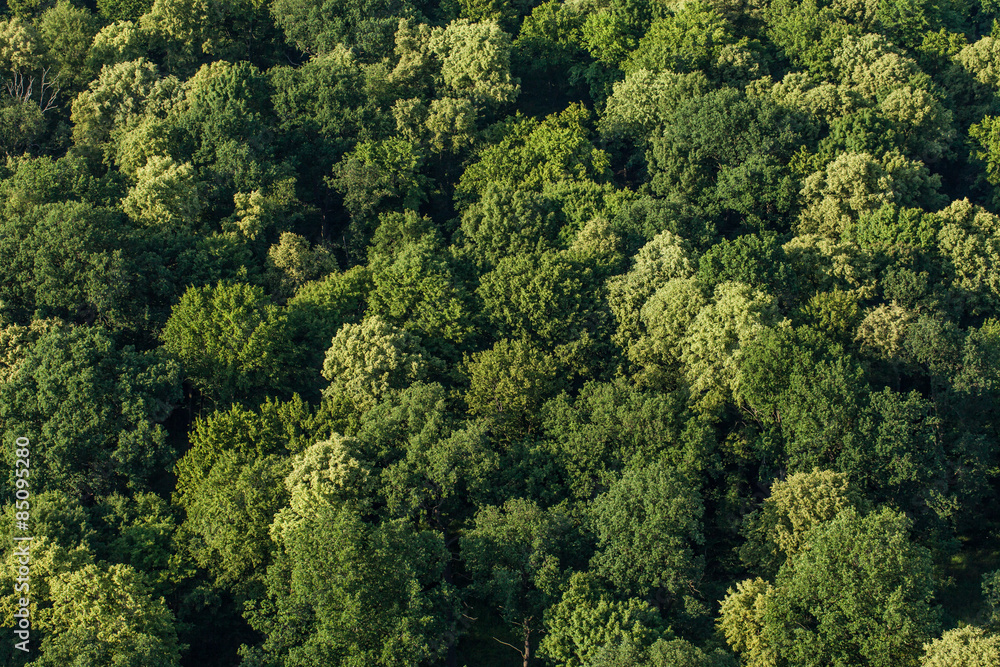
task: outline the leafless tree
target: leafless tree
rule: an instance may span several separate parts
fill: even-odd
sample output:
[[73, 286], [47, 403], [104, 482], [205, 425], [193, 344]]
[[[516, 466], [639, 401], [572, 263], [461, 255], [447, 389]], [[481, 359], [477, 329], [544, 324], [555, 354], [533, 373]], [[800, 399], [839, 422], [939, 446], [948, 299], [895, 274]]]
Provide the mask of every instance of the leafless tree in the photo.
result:
[[[36, 77], [33, 75], [29, 77], [24, 75], [21, 71], [15, 69], [11, 79], [4, 84], [9, 95], [24, 104], [32, 103], [35, 90]], [[38, 96], [37, 103], [42, 113], [47, 112], [56, 107], [56, 99], [60, 90], [49, 76], [50, 68], [42, 69], [38, 84]]]

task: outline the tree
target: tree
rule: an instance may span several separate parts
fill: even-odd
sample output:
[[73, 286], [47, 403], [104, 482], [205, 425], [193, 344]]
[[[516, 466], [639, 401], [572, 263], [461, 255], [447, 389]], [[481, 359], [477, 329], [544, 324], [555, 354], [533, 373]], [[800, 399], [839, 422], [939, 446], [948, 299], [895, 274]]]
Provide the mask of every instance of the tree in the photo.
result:
[[505, 187], [500, 184], [488, 184], [479, 201], [468, 206], [462, 215], [461, 226], [456, 235], [460, 241], [460, 249], [474, 261], [480, 270], [487, 271], [495, 267], [498, 262], [505, 257], [557, 248], [559, 231], [562, 224], [558, 203], [541, 193]]
[[749, 667], [762, 667], [778, 664], [778, 658], [765, 639], [765, 629], [767, 606], [775, 594], [774, 585], [760, 578], [739, 581], [734, 588], [729, 588], [720, 608], [719, 627], [729, 646], [742, 657], [742, 662]]
[[331, 383], [323, 393], [328, 396], [343, 395], [359, 413], [368, 410], [390, 391], [403, 389], [410, 384], [426, 377], [434, 362], [425, 352], [415, 335], [393, 326], [376, 315], [367, 317], [361, 324], [345, 324], [333, 339], [324, 359], [322, 374]]
[[586, 502], [605, 492], [622, 477], [625, 470], [637, 470], [652, 461], [665, 461], [679, 470], [693, 473], [703, 468], [707, 452], [713, 447], [711, 430], [687, 406], [687, 393], [681, 390], [668, 393], [637, 389], [621, 379], [610, 383], [587, 382], [575, 398], [564, 393], [548, 401], [542, 410], [546, 459], [557, 462], [565, 471], [562, 493]]
[[553, 356], [522, 340], [501, 339], [491, 348], [475, 354], [466, 360], [467, 372], [470, 379], [470, 387], [465, 397], [471, 414], [493, 419], [501, 429], [516, 432], [530, 428], [538, 423], [538, 410], [544, 402], [565, 386], [559, 363]]
[[64, 90], [74, 92], [83, 88], [93, 75], [87, 66], [89, 48], [98, 30], [98, 20], [89, 9], [75, 6], [66, 0], [61, 0], [44, 12], [38, 22], [39, 36], [47, 48], [51, 67], [54, 71], [53, 82]]
[[412, 145], [399, 139], [390, 139], [378, 142], [361, 142], [336, 165], [330, 185], [343, 194], [345, 205], [355, 218], [367, 218], [373, 216], [387, 204], [415, 210], [424, 198], [425, 180], [419, 173], [421, 157]]
[[510, 75], [510, 59], [511, 45], [510, 36], [502, 30], [495, 21], [471, 22], [466, 19], [457, 19], [444, 28], [435, 29], [431, 35], [428, 47], [441, 61], [441, 76], [443, 85], [450, 95], [459, 98], [467, 98], [479, 107], [494, 107], [514, 102], [519, 92], [519, 82]]
[[653, 137], [647, 156], [652, 190], [656, 193], [703, 207], [712, 215], [728, 210], [759, 219], [787, 214], [794, 207], [796, 185], [786, 167], [794, 149], [802, 142], [793, 114], [767, 100], [755, 100], [732, 88], [720, 88], [685, 100], [674, 109], [662, 131]]
[[681, 344], [698, 313], [708, 304], [702, 288], [695, 279], [672, 279], [662, 286], [646, 301], [640, 312], [640, 323], [646, 333], [627, 348], [627, 357], [636, 367], [635, 382], [643, 386], [662, 388], [675, 387], [681, 375]]
[[137, 493], [133, 495], [124, 495], [116, 493], [100, 498], [90, 512], [88, 528], [93, 525], [92, 534], [86, 538], [98, 559], [112, 563], [130, 566], [143, 575], [154, 598], [171, 593], [183, 575], [178, 571], [174, 540], [177, 532], [177, 520], [173, 509], [167, 501], [152, 493]]
[[832, 63], [837, 69], [842, 83], [847, 85], [866, 99], [873, 100], [883, 97], [893, 89], [908, 85], [915, 89], [929, 89], [930, 85], [927, 75], [922, 72], [916, 62], [889, 43], [884, 36], [876, 34], [859, 36], [847, 35], [835, 53]]
[[1000, 217], [972, 204], [967, 199], [953, 202], [937, 214], [941, 224], [937, 240], [937, 248], [944, 260], [944, 278], [951, 283], [951, 290], [969, 312], [974, 313], [994, 312], [1000, 304], [1000, 287], [996, 274], [985, 269], [1000, 256], [1000, 238], [996, 232], [1000, 227]]
[[454, 345], [462, 345], [472, 334], [474, 327], [469, 295], [458, 277], [439, 234], [424, 221], [420, 222], [413, 210], [402, 214], [385, 214], [369, 250], [369, 265], [375, 287], [369, 297], [369, 308], [394, 324], [421, 335], [430, 349], [441, 354]]
[[818, 337], [812, 330], [781, 327], [762, 330], [758, 336], [741, 347], [736, 395], [739, 401], [760, 424], [780, 425], [787, 459], [782, 460], [794, 471], [808, 471], [815, 467], [831, 468], [856, 475], [865, 473], [867, 458], [864, 452], [868, 440], [859, 431], [858, 422], [864, 417], [869, 393], [868, 382], [860, 363], [840, 347]]
[[288, 453], [301, 451], [312, 439], [311, 416], [307, 405], [297, 397], [285, 403], [268, 401], [255, 411], [236, 405], [196, 420], [189, 435], [191, 446], [173, 469], [177, 477], [173, 502], [186, 513], [180, 537], [196, 563], [214, 576], [218, 585], [246, 593], [262, 577], [274, 548], [267, 534], [275, 513], [287, 503], [288, 497], [283, 481], [289, 470]]
[[610, 645], [601, 650], [594, 659], [587, 663], [589, 667], [729, 667], [735, 664], [733, 656], [720, 649], [705, 650], [684, 639], [677, 638], [668, 640], [659, 639], [647, 648], [639, 646], [630, 641]]
[[475, 578], [474, 590], [494, 606], [520, 642], [514, 648], [520, 651], [526, 663], [532, 655], [541, 626], [544, 611], [561, 597], [558, 590], [568, 580], [567, 567], [579, 560], [579, 551], [582, 546], [578, 529], [571, 518], [560, 508], [545, 510], [532, 501], [512, 498], [500, 506], [484, 506], [477, 512], [474, 527], [461, 537], [461, 553], [468, 569]]
[[863, 516], [848, 508], [806, 534], [809, 547], [795, 554], [781, 569], [774, 585], [759, 581], [730, 592], [722, 607], [721, 625], [731, 646], [752, 665], [819, 665], [835, 663], [878, 666], [918, 665], [919, 645], [939, 632], [939, 609], [932, 604], [934, 584], [930, 552], [908, 540], [910, 520], [889, 508]]
[[545, 348], [577, 339], [586, 331], [599, 336], [605, 319], [600, 309], [599, 294], [589, 268], [578, 264], [564, 253], [550, 251], [536, 255], [511, 255], [499, 260], [495, 269], [481, 277], [478, 291], [487, 314], [500, 336], [528, 341]]
[[188, 289], [173, 309], [162, 335], [164, 348], [183, 364], [187, 378], [211, 400], [226, 403], [263, 387], [281, 388], [287, 376], [281, 362], [289, 355], [285, 316], [272, 305], [261, 288], [241, 283], [220, 282], [216, 285]]
[[859, 33], [861, 28], [838, 18], [835, 8], [822, 5], [814, 0], [799, 2], [795, 0], [779, 0], [767, 6], [765, 16], [768, 36], [773, 43], [785, 53], [794, 64], [824, 78], [828, 78], [836, 71], [831, 62], [836, 51], [843, 43], [845, 38]]
[[287, 503], [287, 494], [282, 483], [289, 470], [289, 459], [274, 455], [255, 458], [223, 451], [198, 488], [198, 493], [186, 497], [184, 508], [187, 515], [181, 529], [191, 537], [188, 547], [196, 563], [207, 570], [215, 577], [216, 585], [245, 594], [252, 593], [252, 586], [260, 579], [271, 559], [273, 547], [268, 532], [273, 516]]
[[490, 489], [498, 469], [498, 456], [492, 444], [487, 423], [480, 420], [464, 420], [442, 385], [417, 382], [393, 396], [388, 396], [364, 415], [358, 424], [359, 455], [379, 469], [379, 497], [384, 502], [387, 516], [405, 518], [441, 532], [450, 547], [455, 541], [454, 527], [467, 519], [475, 507], [495, 498]]
[[700, 284], [709, 289], [713, 289], [719, 284], [727, 281], [740, 282], [773, 294], [784, 296], [795, 292], [794, 278], [783, 268], [786, 263], [783, 249], [776, 234], [765, 232], [758, 234], [746, 234], [732, 240], [724, 239], [710, 248], [701, 256], [696, 276]]
[[[310, 366], [315, 369], [321, 369], [326, 350], [330, 342], [344, 324], [355, 324], [361, 321], [367, 306], [367, 296], [372, 287], [370, 270], [363, 266], [356, 266], [342, 273], [332, 273], [322, 279], [309, 282], [301, 286], [286, 304], [290, 339], [300, 347]], [[317, 380], [322, 378], [317, 371], [316, 376]]]
[[921, 667], [943, 667], [947, 666], [962, 667], [985, 667], [1000, 661], [1000, 638], [974, 626], [967, 626], [945, 632], [943, 636], [923, 646], [925, 652], [920, 663]]
[[683, 5], [663, 18], [654, 21], [621, 67], [627, 74], [642, 70], [657, 72], [665, 70], [684, 72], [704, 71], [718, 76], [727, 57], [732, 58], [732, 54], [726, 52], [736, 46], [748, 54], [750, 63], [744, 63], [745, 71], [740, 73], [747, 80], [755, 79], [762, 73], [760, 65], [753, 56], [746, 41], [740, 42], [733, 33], [731, 25], [711, 7], [703, 2]]
[[13, 479], [14, 437], [26, 437], [37, 444], [33, 450], [32, 488], [35, 492], [58, 489], [85, 497], [113, 490], [144, 489], [172, 463], [174, 454], [161, 424], [180, 400], [178, 366], [159, 351], [140, 352], [119, 342], [107, 331], [99, 327], [56, 326], [38, 334], [31, 346], [23, 351], [13, 373], [0, 386], [0, 419], [5, 435], [5, 451]]
[[996, 570], [985, 574], [982, 576], [982, 594], [989, 609], [989, 621], [991, 625], [995, 625], [1000, 618], [1000, 571]]
[[265, 4], [247, 1], [239, 2], [220, 2], [216, 0], [154, 0], [148, 11], [138, 18], [139, 25], [150, 37], [151, 47], [164, 54], [164, 61], [169, 68], [189, 72], [207, 56], [230, 61], [245, 60], [254, 61], [273, 54], [276, 31]]
[[880, 161], [865, 153], [843, 153], [823, 169], [806, 178], [802, 193], [806, 205], [797, 224], [798, 233], [817, 233], [836, 239], [852, 228], [861, 215], [874, 211], [886, 204], [935, 208], [941, 201], [937, 189], [940, 185], [940, 177], [931, 173], [920, 163], [907, 160], [898, 154], [887, 153]]
[[320, 187], [334, 164], [360, 141], [381, 137], [390, 130], [389, 123], [393, 118], [387, 113], [393, 102], [385, 88], [384, 74], [364, 68], [353, 53], [341, 49], [325, 55], [312, 58], [298, 67], [276, 66], [267, 71], [274, 91], [271, 98], [280, 131], [276, 138], [286, 154], [299, 156], [303, 163], [298, 171], [300, 187], [313, 188], [312, 201], [322, 202], [323, 193]]
[[161, 225], [171, 227], [191, 227], [199, 222], [201, 205], [199, 200], [197, 182], [192, 166], [188, 163], [178, 164], [172, 157], [153, 156], [136, 172], [136, 183], [122, 202], [122, 209], [136, 222], [147, 225]]
[[657, 72], [646, 69], [637, 69], [628, 73], [624, 80], [614, 83], [613, 94], [609, 98], [600, 119], [600, 128], [602, 136], [615, 139], [629, 139], [638, 147], [643, 147], [664, 128], [674, 108], [688, 99], [700, 96], [708, 92], [709, 83], [704, 73], [697, 71], [683, 74], [668, 70]]
[[129, 120], [142, 114], [150, 98], [156, 99], [163, 90], [157, 66], [143, 57], [132, 61], [124, 62], [102, 69], [98, 78], [90, 83], [88, 89], [77, 96], [72, 105], [73, 137], [76, 144], [82, 146], [97, 146], [109, 140], [113, 129], [125, 125]]
[[813, 528], [836, 517], [841, 511], [857, 505], [857, 496], [849, 486], [846, 474], [815, 469], [810, 473], [802, 472], [796, 473], [772, 486], [770, 495], [765, 502], [765, 513], [771, 513], [774, 517], [773, 539], [778, 548], [790, 559], [806, 547], [809, 531]]
[[50, 584], [52, 607], [39, 621], [43, 634], [38, 665], [46, 667], [84, 660], [91, 664], [117, 664], [130, 666], [173, 667], [180, 664], [180, 646], [177, 641], [173, 616], [162, 598], [153, 599], [141, 574], [127, 565], [111, 565], [106, 571], [92, 563], [82, 568], [62, 575]]
[[645, 602], [635, 599], [620, 601], [611, 598], [591, 573], [580, 572], [573, 575], [561, 600], [550, 608], [545, 615], [546, 634], [539, 647], [539, 655], [568, 667], [581, 667], [597, 656], [601, 649], [610, 644], [630, 641], [641, 646], [653, 643], [658, 637], [660, 623], [653, 609]]
[[141, 295], [142, 283], [131, 257], [135, 247], [129, 228], [119, 212], [78, 201], [68, 201], [63, 203], [27, 206], [25, 210], [0, 218], [0, 257], [11, 279], [0, 285], [0, 295], [6, 310], [19, 319], [29, 318], [36, 313], [40, 316], [61, 316], [71, 320], [90, 323], [97, 319], [103, 324], [125, 327], [139, 326], [143, 316], [132, 302]]
[[641, 310], [658, 289], [672, 280], [688, 279], [694, 275], [695, 267], [690, 256], [691, 252], [689, 245], [684, 239], [669, 231], [662, 231], [638, 251], [628, 272], [621, 276], [611, 278], [608, 282], [608, 303], [619, 325], [614, 340], [626, 351], [642, 337]]
[[118, 22], [133, 21], [137, 20], [151, 8], [153, 3], [149, 0], [101, 0], [97, 3], [99, 14], [107, 20]]
[[350, 3], [343, 0], [325, 0], [319, 3], [305, 0], [274, 0], [270, 5], [271, 12], [288, 41], [307, 53], [321, 55], [332, 51], [339, 45], [356, 48], [363, 57], [371, 58], [379, 56], [391, 50], [392, 35], [400, 19], [412, 11], [410, 3], [399, 0], [367, 0], [362, 3]]
[[701, 310], [692, 322], [680, 344], [684, 375], [699, 405], [708, 412], [717, 409], [734, 396], [740, 395], [743, 379], [741, 368], [745, 349], [752, 339], [756, 339], [775, 318], [773, 298], [742, 283], [725, 282], [716, 287], [712, 303]]
[[636, 597], [643, 597], [661, 591], [668, 601], [675, 603], [686, 597], [700, 579], [704, 565], [703, 558], [695, 554], [695, 548], [703, 542], [701, 523], [704, 508], [700, 492], [691, 478], [669, 464], [667, 457], [660, 457], [644, 465], [631, 467], [601, 495], [593, 501], [593, 517], [598, 540], [598, 549], [593, 561], [594, 571], [609, 580], [618, 590]]
[[450, 629], [456, 617], [453, 589], [441, 579], [448, 554], [439, 533], [414, 530], [403, 522], [368, 523], [352, 499], [365, 472], [350, 453], [350, 443], [338, 437], [312, 446], [296, 459], [285, 483], [291, 495], [290, 506], [277, 513], [271, 532], [278, 549], [276, 562], [267, 570], [268, 598], [249, 607], [246, 615], [252, 627], [266, 636], [263, 646], [243, 651], [259, 660], [278, 660], [290, 666], [325, 664], [352, 665], [393, 665], [441, 658], [448, 645], [438, 639]]
[[456, 188], [456, 196], [461, 203], [468, 203], [481, 197], [491, 183], [522, 189], [541, 190], [544, 184], [567, 180], [589, 179], [600, 182], [608, 177], [609, 156], [591, 143], [586, 125], [590, 113], [581, 105], [572, 105], [560, 113], [548, 116], [541, 123], [516, 118], [506, 124], [505, 133], [497, 144], [484, 148], [477, 161], [467, 167]]
[[313, 247], [305, 237], [291, 232], [283, 232], [280, 237], [278, 243], [271, 245], [268, 251], [267, 267], [271, 276], [270, 280], [279, 294], [290, 295], [307, 282], [318, 280], [336, 271], [338, 267], [336, 259], [325, 245], [317, 245]]

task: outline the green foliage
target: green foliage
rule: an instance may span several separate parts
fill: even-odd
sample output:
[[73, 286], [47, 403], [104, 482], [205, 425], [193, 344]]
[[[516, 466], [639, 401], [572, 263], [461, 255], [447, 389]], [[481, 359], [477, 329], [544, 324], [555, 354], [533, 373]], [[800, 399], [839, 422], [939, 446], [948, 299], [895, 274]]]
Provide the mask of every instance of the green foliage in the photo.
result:
[[561, 507], [545, 510], [530, 500], [513, 499], [500, 506], [485, 506], [476, 515], [474, 528], [462, 536], [461, 547], [468, 567], [481, 581], [481, 592], [497, 606], [505, 621], [516, 624], [526, 618], [537, 620], [543, 611], [560, 597], [557, 592], [567, 580], [566, 567], [579, 559], [580, 542], [577, 526]]
[[152, 667], [172, 667], [180, 664], [180, 646], [177, 641], [173, 616], [162, 598], [152, 599], [141, 574], [126, 565], [112, 565], [106, 571], [90, 563], [81, 569], [62, 575], [50, 584], [52, 607], [39, 621], [45, 633], [40, 647], [42, 656], [36, 663], [46, 667], [82, 660], [95, 664], [148, 665]]
[[693, 551], [703, 540], [701, 525], [704, 508], [698, 488], [691, 479], [669, 465], [666, 458], [661, 457], [640, 467], [627, 469], [619, 480], [612, 483], [608, 491], [595, 499], [593, 505], [594, 522], [598, 540], [598, 550], [593, 562], [596, 571], [625, 593], [639, 597], [661, 590], [670, 600], [680, 598], [696, 587], [701, 577], [703, 562]]
[[522, 340], [502, 339], [489, 349], [478, 353], [466, 360], [470, 386], [465, 398], [471, 414], [492, 418], [500, 427], [518, 429], [529, 428], [538, 422], [538, 410], [544, 402], [564, 387], [565, 381], [557, 359]]
[[478, 293], [482, 299], [486, 314], [500, 336], [533, 342], [545, 347], [568, 342], [581, 336], [585, 330], [596, 332], [602, 318], [595, 302], [593, 279], [590, 271], [584, 266], [579, 266], [563, 253], [549, 252], [538, 254], [512, 255], [500, 260], [494, 270], [482, 276]]
[[772, 486], [771, 493], [765, 504], [765, 512], [774, 514], [775, 520], [773, 539], [778, 547], [789, 559], [806, 547], [808, 532], [813, 528], [834, 518], [839, 513], [855, 504], [855, 495], [849, 487], [846, 475], [815, 469], [810, 473], [796, 473]]
[[346, 2], [342, 0], [325, 0], [319, 3], [312, 0], [275, 0], [269, 4], [271, 12], [288, 41], [302, 51], [312, 54], [323, 54], [333, 51], [340, 45], [350, 48], [355, 46], [363, 56], [376, 56], [387, 51], [395, 28], [399, 20], [412, 12], [412, 4], [399, 0], [368, 0], [360, 3]]
[[138, 493], [131, 497], [115, 494], [101, 498], [92, 510], [95, 533], [88, 541], [94, 545], [95, 552], [111, 563], [119, 563], [130, 566], [140, 573], [144, 573], [154, 596], [160, 595], [171, 590], [176, 578], [176, 572], [173, 542], [177, 528], [177, 521], [169, 503], [153, 493]]
[[983, 595], [990, 609], [990, 620], [994, 625], [1000, 618], [1000, 578], [997, 571], [993, 571], [983, 575], [982, 584], [982, 589]]
[[148, 0], [102, 0], [97, 3], [99, 14], [106, 19], [112, 21], [134, 21], [150, 10], [153, 3]]
[[[87, 0], [10, 0], [0, 23], [0, 433], [6, 470], [0, 532], [17, 534], [29, 514], [32, 653], [0, 645], [1, 664], [325, 667], [534, 664], [598, 667], [905, 667], [996, 663], [1000, 372], [1000, 25], [998, 0]], [[12, 541], [0, 545], [1, 625], [13, 627], [19, 559]]]
[[557, 203], [540, 193], [518, 189], [510, 189], [491, 184], [484, 192], [481, 199], [468, 207], [463, 213], [459, 235], [463, 242], [462, 249], [481, 269], [492, 268], [503, 258], [555, 247], [561, 222]]
[[683, 471], [695, 471], [703, 464], [706, 453], [712, 446], [710, 430], [687, 409], [685, 392], [679, 391], [670, 394], [637, 390], [620, 381], [612, 383], [588, 383], [574, 400], [563, 394], [546, 403], [543, 411], [545, 435], [549, 443], [549, 453], [566, 471], [565, 491], [581, 500], [588, 500], [615, 484], [626, 469], [637, 469], [652, 461], [666, 462]]
[[81, 494], [130, 489], [143, 490], [173, 462], [173, 450], [161, 425], [180, 400], [178, 366], [158, 350], [142, 352], [116, 342], [112, 335], [99, 327], [54, 326], [34, 334], [16, 356], [13, 369], [0, 387], [0, 421], [3, 425], [6, 461], [11, 462], [8, 489], [13, 489], [14, 438], [26, 437], [38, 445], [31, 452], [36, 464], [31, 486], [37, 493], [50, 488]]
[[709, 5], [702, 3], [686, 3], [667, 16], [653, 22], [634, 50], [622, 65], [622, 69], [628, 74], [644, 70], [655, 72], [666, 70], [681, 72], [703, 71], [717, 78], [729, 81], [748, 81], [757, 78], [764, 73], [759, 55], [754, 52], [760, 48], [746, 39], [740, 40], [734, 35], [733, 27]]
[[594, 659], [587, 663], [593, 667], [637, 667], [644, 665], [655, 667], [728, 667], [735, 664], [733, 657], [720, 649], [706, 651], [686, 640], [680, 638], [668, 640], [660, 639], [647, 648], [635, 644], [630, 641], [605, 647]]
[[[246, 655], [290, 665], [310, 665], [319, 663], [389, 665], [439, 658], [446, 648], [437, 638], [449, 628], [456, 618], [453, 589], [441, 579], [447, 555], [441, 536], [430, 531], [415, 531], [403, 522], [367, 524], [352, 506], [322, 492], [325, 486], [319, 469], [308, 463], [314, 450], [307, 450], [287, 480], [293, 506], [280, 511], [271, 530], [279, 551], [277, 561], [268, 570], [268, 598], [247, 610], [250, 623], [267, 638], [262, 648], [246, 651]], [[352, 466], [346, 458], [335, 468], [335, 459], [324, 453], [314, 462], [329, 470], [346, 483]]]
[[651, 177], [650, 185], [657, 194], [690, 201], [713, 213], [732, 211], [755, 220], [788, 214], [795, 203], [796, 185], [786, 167], [793, 150], [801, 140], [792, 114], [776, 105], [751, 99], [734, 89], [720, 88], [701, 96], [687, 99], [674, 109], [660, 135], [655, 135], [647, 155]]
[[360, 144], [335, 166], [333, 178], [329, 184], [343, 194], [345, 205], [354, 217], [370, 216], [387, 201], [393, 205], [400, 205], [404, 208], [415, 209], [423, 197], [423, 184], [418, 172], [420, 158], [411, 145], [400, 140], [390, 140], [383, 142], [364, 142]]
[[588, 664], [604, 646], [627, 641], [640, 645], [651, 644], [657, 637], [660, 623], [653, 609], [645, 602], [634, 598], [623, 602], [610, 599], [594, 577], [586, 573], [576, 573], [570, 580], [569, 585], [562, 598], [546, 615], [545, 624], [547, 632], [539, 647], [540, 654], [560, 664], [576, 667]]
[[423, 233], [416, 231], [420, 224], [414, 212], [408, 211], [404, 214], [389, 214], [384, 216], [369, 251], [369, 261], [374, 287], [369, 297], [369, 310], [378, 313], [388, 321], [418, 333], [428, 341], [441, 341], [460, 346], [472, 333], [474, 329], [469, 296], [448, 259], [441, 237], [432, 228]]
[[287, 371], [282, 367], [282, 361], [289, 354], [285, 316], [272, 305], [261, 289], [240, 283], [221, 283], [215, 286], [189, 289], [173, 309], [162, 335], [165, 349], [182, 363], [187, 377], [199, 390], [214, 401], [226, 402], [264, 386], [281, 387]]
[[366, 411], [391, 391], [403, 389], [413, 382], [425, 378], [434, 359], [427, 356], [415, 335], [393, 326], [377, 315], [368, 317], [361, 324], [347, 324], [339, 330], [326, 353], [321, 374], [332, 383], [324, 392], [327, 396], [343, 395], [358, 411]]
[[809, 548], [799, 552], [782, 568], [774, 585], [759, 580], [742, 584], [735, 592], [731, 590], [723, 604], [721, 625], [728, 642], [749, 664], [806, 665], [837, 663], [865, 665], [918, 665], [920, 643], [938, 634], [939, 610], [933, 604], [933, 577], [929, 551], [908, 540], [909, 522], [904, 516], [888, 509], [862, 517], [849, 508], [807, 534]]
[[77, 321], [92, 321], [96, 318], [103, 323], [126, 326], [140, 316], [128, 301], [136, 296], [127, 281], [137, 279], [135, 267], [127, 253], [131, 250], [127, 227], [117, 212], [106, 208], [96, 208], [85, 202], [71, 201], [25, 207], [24, 213], [11, 215], [1, 222], [0, 256], [11, 279], [0, 286], [0, 297], [6, 310], [19, 319], [36, 314], [43, 317], [60, 316]]
[[498, 183], [513, 188], [540, 190], [543, 184], [575, 179], [590, 179], [598, 181], [606, 180], [609, 162], [607, 154], [593, 145], [588, 137], [589, 132], [585, 124], [589, 119], [589, 112], [581, 105], [573, 105], [558, 114], [553, 114], [540, 123], [518, 119], [508, 126], [500, 142], [484, 149], [478, 160], [465, 170], [455, 190], [462, 201], [470, 201], [483, 195], [489, 183]]
[[519, 91], [519, 82], [510, 75], [509, 66], [511, 46], [510, 37], [493, 21], [475, 23], [464, 19], [457, 19], [443, 29], [434, 31], [428, 44], [429, 48], [441, 61], [441, 76], [443, 85], [450, 94], [460, 98], [467, 98], [477, 105], [486, 106], [507, 104], [515, 100]]
[[925, 645], [925, 652], [920, 663], [921, 667], [935, 667], [949, 665], [957, 667], [973, 667], [992, 664], [1000, 659], [1000, 638], [986, 633], [983, 629], [971, 625], [946, 632], [942, 637]]

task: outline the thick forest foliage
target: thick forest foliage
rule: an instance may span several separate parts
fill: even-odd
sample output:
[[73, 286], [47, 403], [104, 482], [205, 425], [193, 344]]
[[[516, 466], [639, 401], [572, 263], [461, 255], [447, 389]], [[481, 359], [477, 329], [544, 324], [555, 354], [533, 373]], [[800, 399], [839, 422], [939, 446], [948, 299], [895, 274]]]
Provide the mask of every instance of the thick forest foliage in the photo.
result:
[[[39, 667], [500, 667], [965, 667], [1000, 665], [1000, 3], [993, 0], [91, 0], [5, 0], [0, 25], [0, 533], [0, 664]], [[31, 653], [14, 649], [15, 576], [15, 441], [31, 440]]]

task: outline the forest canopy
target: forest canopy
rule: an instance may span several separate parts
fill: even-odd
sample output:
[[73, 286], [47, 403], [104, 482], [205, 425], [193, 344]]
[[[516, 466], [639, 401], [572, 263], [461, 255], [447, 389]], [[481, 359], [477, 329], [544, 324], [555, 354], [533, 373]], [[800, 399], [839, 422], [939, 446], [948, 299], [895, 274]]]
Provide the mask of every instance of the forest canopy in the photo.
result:
[[[440, 667], [968, 667], [1000, 664], [1000, 3], [988, 0], [7, 0], [0, 5], [0, 520], [0, 663], [13, 666]], [[30, 593], [15, 588], [23, 554], [13, 536], [31, 535]], [[15, 647], [20, 620], [30, 618], [30, 651]]]

